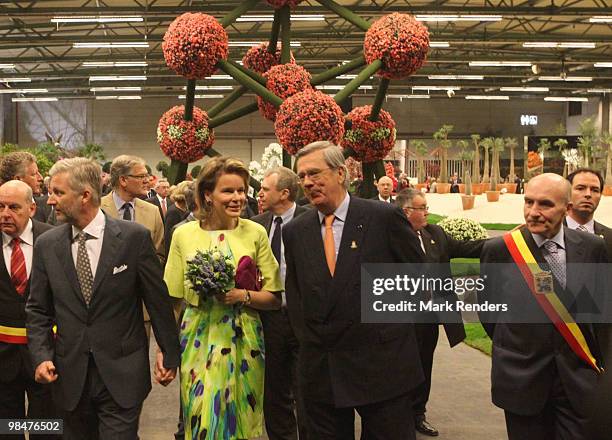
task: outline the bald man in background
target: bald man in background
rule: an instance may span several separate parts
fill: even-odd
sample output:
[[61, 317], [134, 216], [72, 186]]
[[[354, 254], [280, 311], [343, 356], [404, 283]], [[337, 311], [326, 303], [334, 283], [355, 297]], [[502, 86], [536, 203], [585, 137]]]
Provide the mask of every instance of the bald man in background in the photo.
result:
[[378, 193], [377, 195], [371, 199], [381, 201], [387, 203], [394, 203], [395, 201], [394, 197], [392, 197], [393, 186], [393, 182], [391, 178], [387, 176], [382, 176], [384, 177], [379, 178], [376, 185]]

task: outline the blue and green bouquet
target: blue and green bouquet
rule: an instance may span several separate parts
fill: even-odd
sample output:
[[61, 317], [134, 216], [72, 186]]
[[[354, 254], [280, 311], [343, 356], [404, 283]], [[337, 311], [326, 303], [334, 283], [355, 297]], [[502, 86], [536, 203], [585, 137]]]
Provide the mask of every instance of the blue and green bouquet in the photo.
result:
[[203, 251], [198, 250], [195, 256], [187, 262], [186, 278], [191, 284], [192, 288], [199, 296], [203, 300], [214, 296], [221, 293], [225, 293], [230, 290], [235, 286], [234, 275], [235, 277], [235, 268], [232, 258], [226, 255], [216, 248]]

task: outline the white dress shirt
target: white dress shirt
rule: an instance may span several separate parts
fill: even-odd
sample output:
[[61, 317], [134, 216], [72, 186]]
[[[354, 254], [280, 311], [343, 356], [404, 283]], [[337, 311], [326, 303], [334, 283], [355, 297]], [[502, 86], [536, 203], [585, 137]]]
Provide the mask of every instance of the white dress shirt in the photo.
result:
[[[98, 210], [97, 216], [82, 230], [92, 238], [86, 239], [86, 247], [91, 269], [92, 276], [95, 278], [102, 247], [106, 219], [102, 210]], [[72, 257], [76, 268], [77, 261], [78, 245], [76, 238], [81, 231], [81, 230], [74, 226], [72, 226], [72, 232], [73, 242], [71, 246]]]
[[[18, 237], [22, 240], [20, 246], [24, 256], [26, 265], [26, 271], [28, 279], [31, 273], [33, 254], [33, 249], [34, 241], [33, 237], [32, 220], [30, 219], [21, 235]], [[10, 276], [11, 272], [11, 259], [13, 246], [12, 245], [13, 237], [10, 236], [2, 232], [3, 255], [6, 268]]]
[[[567, 227], [570, 229], [576, 230], [580, 224], [581, 223], [576, 222], [573, 218], [568, 215], [569, 216], [566, 216]], [[592, 218], [590, 221], [583, 225], [587, 230], [588, 232], [593, 234], [595, 233], [594, 228], [594, 221]]]

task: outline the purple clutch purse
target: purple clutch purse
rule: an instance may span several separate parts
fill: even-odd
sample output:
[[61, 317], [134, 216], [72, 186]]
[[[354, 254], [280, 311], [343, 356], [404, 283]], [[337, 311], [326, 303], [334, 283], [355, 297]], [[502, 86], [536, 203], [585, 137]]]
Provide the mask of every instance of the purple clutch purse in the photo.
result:
[[235, 284], [236, 288], [251, 290], [260, 292], [262, 283], [261, 280], [261, 274], [254, 261], [250, 256], [243, 256], [238, 263], [235, 274]]

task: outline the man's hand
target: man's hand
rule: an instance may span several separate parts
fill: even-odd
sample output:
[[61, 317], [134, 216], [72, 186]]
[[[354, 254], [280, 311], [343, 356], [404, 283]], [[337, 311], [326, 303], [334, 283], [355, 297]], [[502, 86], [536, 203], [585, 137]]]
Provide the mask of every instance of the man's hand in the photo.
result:
[[167, 369], [163, 366], [163, 353], [158, 349], [156, 357], [156, 362], [154, 370], [154, 376], [156, 381], [163, 386], [166, 386], [172, 382], [176, 376], [177, 368]]
[[57, 380], [58, 376], [55, 372], [55, 367], [52, 361], [44, 361], [37, 366], [35, 373], [35, 381], [39, 383], [46, 384], [51, 383]]

